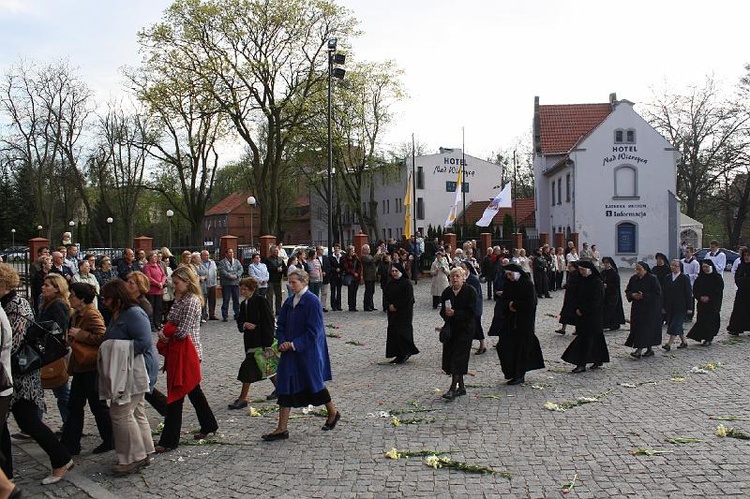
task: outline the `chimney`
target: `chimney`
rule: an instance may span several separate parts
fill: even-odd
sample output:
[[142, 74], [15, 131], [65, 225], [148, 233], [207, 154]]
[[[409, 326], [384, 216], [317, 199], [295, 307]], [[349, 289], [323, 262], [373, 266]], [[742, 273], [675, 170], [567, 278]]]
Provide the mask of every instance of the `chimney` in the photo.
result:
[[540, 123], [539, 96], [535, 96], [534, 101], [533, 128], [533, 140], [534, 150], [536, 154], [541, 154], [541, 140]]
[[615, 94], [614, 92], [609, 94], [609, 102], [613, 108], [616, 106], [617, 102], [616, 92]]

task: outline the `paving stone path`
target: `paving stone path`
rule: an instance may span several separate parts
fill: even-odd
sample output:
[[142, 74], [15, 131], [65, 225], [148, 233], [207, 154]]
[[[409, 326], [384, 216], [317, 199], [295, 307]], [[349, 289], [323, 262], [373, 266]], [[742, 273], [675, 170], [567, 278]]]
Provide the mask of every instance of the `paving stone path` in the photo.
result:
[[[202, 445], [182, 445], [177, 451], [158, 456], [139, 474], [118, 479], [109, 475], [113, 454], [94, 456], [89, 451], [99, 443], [92, 417], [87, 418], [83, 450], [67, 480], [55, 486], [38, 485], [48, 470], [49, 460], [34, 442], [15, 442], [14, 455], [18, 481], [30, 497], [446, 497], [560, 497], [563, 485], [575, 479], [570, 497], [750, 497], [750, 441], [715, 436], [718, 422], [750, 432], [750, 391], [747, 380], [750, 337], [730, 338], [724, 331], [735, 295], [727, 273], [721, 333], [710, 348], [695, 345], [635, 361], [623, 345], [628, 331], [606, 332], [612, 361], [602, 370], [573, 375], [559, 357], [572, 337], [553, 334], [563, 292], [539, 301], [537, 329], [548, 367], [528, 374], [524, 386], [505, 386], [495, 350], [471, 358], [466, 396], [447, 403], [439, 397], [450, 381], [440, 370], [440, 347], [434, 327], [441, 322], [431, 307], [428, 279], [417, 284], [414, 322], [416, 343], [422, 352], [402, 366], [384, 364], [385, 316], [383, 312], [327, 312], [328, 332], [341, 338], [328, 338], [334, 381], [328, 386], [343, 416], [335, 431], [321, 432], [322, 417], [294, 410], [289, 441], [263, 443], [259, 436], [275, 428], [275, 413], [253, 417], [245, 410], [229, 411], [227, 406], [240, 392], [236, 374], [242, 359], [242, 340], [233, 323], [209, 322], [202, 330], [204, 350], [204, 389], [220, 423], [220, 432]], [[511, 474], [482, 475], [428, 467], [421, 458], [390, 460], [382, 455], [390, 449], [449, 451], [449, 458]], [[269, 382], [252, 385], [253, 408], [274, 407], [264, 400], [272, 388]], [[580, 397], [598, 397], [597, 401], [559, 412], [545, 409], [543, 404], [575, 401]], [[186, 404], [183, 431], [197, 427], [190, 404]], [[392, 417], [380, 413], [400, 412], [400, 420], [423, 420], [394, 427]], [[664, 440], [671, 437], [697, 438], [700, 442], [675, 445]], [[718, 366], [712, 372], [691, 374], [690, 369], [710, 363]], [[491, 322], [492, 303], [485, 300], [484, 328]], [[738, 416], [736, 421], [713, 421], [709, 416]], [[637, 449], [658, 451], [656, 455], [631, 455]], [[154, 429], [160, 421], [157, 414], [149, 408]], [[59, 424], [52, 408], [51, 425]], [[631, 274], [622, 272], [623, 286]], [[194, 443], [188, 433], [182, 443]]]

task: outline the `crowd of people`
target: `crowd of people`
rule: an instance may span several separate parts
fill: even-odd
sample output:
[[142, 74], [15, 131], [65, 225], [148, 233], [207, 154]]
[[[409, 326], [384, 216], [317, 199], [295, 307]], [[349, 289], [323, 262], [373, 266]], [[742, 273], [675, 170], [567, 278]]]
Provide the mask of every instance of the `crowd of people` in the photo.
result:
[[[535, 328], [537, 303], [557, 291], [564, 294], [556, 333], [565, 334], [571, 325], [574, 337], [561, 356], [577, 374], [610, 362], [604, 330], [616, 330], [626, 323], [619, 271], [612, 257], [601, 258], [595, 246], [584, 243], [580, 253], [571, 241], [566, 249], [541, 246], [530, 259], [521, 247], [511, 253], [501, 246], [488, 248], [480, 260], [477, 245], [472, 240], [455, 249], [441, 243], [430, 252], [434, 259], [428, 266], [414, 244], [390, 247], [386, 242], [343, 249], [337, 243], [329, 256], [320, 246], [286, 256], [281, 246], [272, 246], [266, 259], [255, 253], [245, 268], [229, 248], [222, 259], [214, 262], [207, 251], [182, 253], [179, 264], [168, 248], [150, 252], [127, 250], [116, 266], [108, 256], [78, 255], [75, 245], [51, 251], [42, 247], [30, 270], [30, 301], [16, 291], [21, 281], [14, 267], [0, 263], [0, 327], [3, 333], [1, 363], [12, 380], [12, 388], [0, 392], [0, 421], [3, 425], [0, 453], [0, 490], [13, 490], [13, 469], [6, 415], [12, 413], [20, 430], [14, 437], [34, 439], [49, 456], [51, 471], [42, 484], [56, 484], [74, 466], [73, 456], [80, 454], [86, 403], [93, 416], [101, 442], [91, 451], [96, 454], [115, 450], [114, 475], [130, 474], [148, 465], [152, 454], [172, 451], [180, 444], [184, 398], [188, 396], [201, 427], [193, 436], [200, 440], [219, 430], [218, 422], [201, 387], [203, 354], [200, 326], [208, 320], [228, 321], [230, 304], [245, 354], [236, 377], [241, 384], [239, 396], [227, 406], [229, 410], [247, 407], [251, 385], [268, 378], [275, 388], [267, 399], [277, 399], [280, 411], [277, 428], [261, 437], [267, 441], [289, 439], [288, 422], [292, 406], [324, 405], [328, 415], [322, 430], [334, 430], [342, 417], [325, 385], [332, 377], [323, 321], [324, 313], [342, 310], [342, 288], [347, 287], [348, 311], [357, 312], [359, 284], [364, 284], [362, 311], [375, 311], [375, 286], [379, 283], [387, 319], [385, 355], [394, 364], [403, 364], [420, 352], [414, 341], [414, 288], [424, 267], [429, 269], [432, 306], [441, 316], [442, 370], [452, 378], [443, 398], [450, 401], [466, 394], [465, 378], [474, 342], [479, 341], [475, 356], [488, 352], [482, 321], [485, 299], [494, 301], [488, 336], [494, 336], [502, 372], [509, 385], [522, 384], [528, 371], [544, 368], [544, 359]], [[685, 247], [685, 258], [670, 261], [660, 252], [653, 267], [639, 260], [623, 294], [630, 303], [630, 332], [626, 341], [636, 359], [653, 356], [655, 347], [662, 343], [664, 324], [668, 337], [661, 348], [686, 348], [688, 338], [708, 347], [719, 331], [724, 267], [716, 241], [704, 260], [695, 260], [693, 248]], [[11, 358], [19, 351], [30, 329], [44, 323], [54, 323], [71, 350], [62, 379], [37, 370], [13, 373]], [[733, 272], [737, 293], [727, 332], [735, 335], [750, 330], [750, 313], [746, 304], [750, 289], [750, 252], [745, 247]], [[52, 389], [63, 426], [55, 433], [45, 420], [44, 388]], [[148, 402], [165, 420], [158, 442], [154, 442], [144, 407]], [[161, 354], [166, 378], [166, 395], [155, 388]], [[216, 294], [220, 284], [223, 301], [217, 312]], [[695, 318], [687, 335], [683, 330]]]

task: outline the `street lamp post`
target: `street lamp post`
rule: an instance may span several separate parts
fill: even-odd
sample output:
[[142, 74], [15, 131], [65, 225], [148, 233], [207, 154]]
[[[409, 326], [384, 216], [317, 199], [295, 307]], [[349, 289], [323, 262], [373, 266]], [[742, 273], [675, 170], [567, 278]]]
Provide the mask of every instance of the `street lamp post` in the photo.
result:
[[71, 220], [70, 220], [68, 224], [70, 228], [71, 236], [71, 242], [74, 243], [75, 243], [74, 232], [74, 228], [76, 224], [75, 221]]
[[172, 218], [174, 215], [174, 211], [170, 209], [166, 210], [166, 215], [168, 219], [169, 224], [168, 231], [168, 246], [171, 251], [172, 243]]
[[247, 199], [247, 203], [250, 208], [250, 245], [252, 249], [253, 247], [253, 210], [257, 203], [257, 199], [253, 196], [249, 196]]
[[107, 217], [106, 221], [108, 225], [109, 243], [109, 248], [112, 248], [112, 225], [113, 221], [114, 221], [112, 217]]
[[15, 237], [16, 229], [14, 228], [11, 229], [12, 239], [12, 243], [11, 247], [14, 248], [15, 246]]
[[43, 226], [38, 224], [36, 228], [38, 232], [38, 237], [41, 237], [41, 232], [43, 228]]
[[332, 149], [332, 117], [331, 90], [333, 78], [343, 79], [346, 71], [342, 68], [333, 65], [342, 65], [345, 61], [345, 55], [336, 53], [337, 45], [337, 38], [330, 38], [327, 45], [328, 53], [328, 77], [327, 100], [327, 144], [328, 148], [327, 167], [327, 198], [328, 207], [327, 211], [328, 241], [328, 252], [329, 256], [333, 254], [333, 223], [332, 216], [333, 204], [332, 181], [333, 170]]

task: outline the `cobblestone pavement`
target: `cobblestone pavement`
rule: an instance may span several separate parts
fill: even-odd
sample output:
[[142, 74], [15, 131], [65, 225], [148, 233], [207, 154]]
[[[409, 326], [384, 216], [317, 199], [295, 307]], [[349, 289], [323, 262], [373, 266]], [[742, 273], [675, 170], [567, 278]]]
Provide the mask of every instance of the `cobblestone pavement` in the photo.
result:
[[[322, 418], [295, 410], [288, 441], [265, 443], [259, 436], [275, 428], [275, 414], [251, 417], [246, 410], [230, 411], [226, 406], [239, 394], [236, 372], [243, 356], [241, 339], [233, 323], [209, 322], [201, 331], [204, 345], [204, 388], [221, 426], [213, 444], [182, 446], [172, 453], [156, 456], [151, 465], [137, 475], [117, 479], [108, 474], [113, 455], [93, 456], [89, 452], [98, 442], [92, 418], [87, 419], [84, 451], [66, 480], [56, 486], [38, 486], [48, 469], [48, 459], [33, 441], [14, 445], [17, 480], [31, 497], [254, 497], [560, 497], [562, 485], [575, 479], [572, 497], [687, 497], [750, 496], [750, 467], [746, 465], [750, 442], [716, 436], [713, 415], [741, 417], [724, 423], [750, 432], [750, 391], [746, 382], [749, 338], [729, 339], [724, 331], [735, 296], [727, 273], [722, 332], [710, 348], [695, 345], [635, 361], [623, 345], [627, 330], [607, 333], [612, 362], [602, 370], [573, 375], [559, 357], [572, 337], [553, 334], [563, 293], [540, 301], [536, 327], [548, 367], [528, 374], [524, 386], [505, 386], [495, 351], [471, 358], [468, 395], [447, 403], [439, 397], [450, 381], [440, 370], [440, 348], [434, 328], [440, 321], [431, 307], [428, 279], [416, 285], [415, 338], [421, 353], [402, 366], [384, 365], [385, 316], [383, 312], [331, 312], [325, 315], [329, 332], [342, 337], [328, 339], [335, 380], [328, 386], [343, 416], [335, 431], [321, 432]], [[388, 460], [382, 454], [392, 448], [414, 451], [424, 450], [449, 451], [451, 459], [509, 472], [510, 478], [426, 467], [420, 458]], [[601, 400], [558, 412], [544, 409], [545, 401], [559, 403], [597, 395]], [[273, 407], [263, 399], [272, 390], [269, 382], [263, 382], [251, 387], [254, 408]], [[401, 419], [424, 419], [419, 423], [393, 427], [390, 417], [380, 417], [380, 411], [423, 410], [399, 415]], [[187, 403], [183, 428], [187, 432], [196, 427], [196, 418]], [[700, 442], [675, 445], [664, 440], [670, 437], [692, 437]], [[689, 371], [707, 363], [721, 363], [715, 370], [702, 374]], [[665, 451], [656, 455], [630, 455], [636, 449]], [[491, 320], [491, 302], [485, 300], [485, 329]], [[149, 408], [154, 428], [160, 420], [157, 414]], [[623, 285], [631, 274], [623, 273]], [[187, 433], [184, 444], [193, 442]]]

